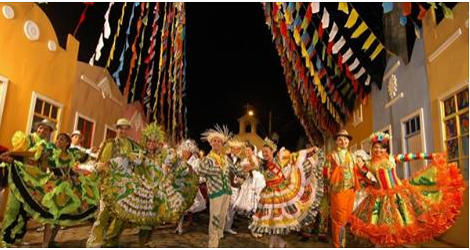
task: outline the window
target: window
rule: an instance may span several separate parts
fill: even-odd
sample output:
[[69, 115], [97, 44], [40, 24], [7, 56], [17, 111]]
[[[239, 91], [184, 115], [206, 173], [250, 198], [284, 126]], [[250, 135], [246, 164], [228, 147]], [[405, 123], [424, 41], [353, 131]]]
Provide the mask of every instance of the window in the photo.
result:
[[[426, 141], [423, 121], [424, 117], [424, 112], [422, 107], [416, 111], [411, 113], [400, 120], [401, 125], [402, 143], [403, 153], [415, 153], [426, 152]], [[424, 166], [426, 166], [426, 162], [423, 160], [415, 160], [408, 162], [403, 163], [403, 177], [408, 178], [418, 171]]]
[[116, 131], [110, 127], [106, 125], [105, 126], [105, 136], [104, 140], [107, 141], [105, 140], [111, 139], [116, 137]]
[[355, 145], [350, 146], [350, 152], [355, 153], [353, 152], [357, 151], [357, 144], [353, 144]]
[[86, 148], [91, 148], [93, 145], [93, 138], [95, 122], [91, 119], [84, 116], [78, 113], [76, 113], [75, 128], [75, 130], [79, 130], [82, 134], [84, 138], [82, 142], [82, 146]]
[[353, 126], [356, 126], [362, 122], [363, 120], [362, 104], [361, 104], [354, 110], [353, 115]]
[[456, 162], [463, 172], [464, 178], [468, 181], [469, 167], [469, 103], [469, 91], [467, 87], [446, 98], [440, 103], [443, 110], [444, 117], [442, 121], [442, 124], [444, 128], [444, 147], [447, 152], [448, 160], [450, 162]]
[[370, 153], [371, 147], [370, 142], [368, 138], [366, 140], [365, 138], [362, 142], [361, 140], [361, 148], [370, 155]]
[[56, 132], [60, 130], [60, 125], [61, 113], [63, 106], [62, 104], [38, 93], [33, 91], [29, 120], [28, 124], [27, 131], [31, 132], [35, 132], [34, 129], [34, 123], [40, 121], [44, 119], [48, 119], [56, 125]]
[[251, 133], [252, 132], [252, 128], [251, 124], [247, 124], [245, 127], [245, 133]]
[[8, 87], [8, 83], [9, 81], [7, 78], [0, 76], [0, 124], [1, 126], [3, 112], [6, 99], [6, 95]]

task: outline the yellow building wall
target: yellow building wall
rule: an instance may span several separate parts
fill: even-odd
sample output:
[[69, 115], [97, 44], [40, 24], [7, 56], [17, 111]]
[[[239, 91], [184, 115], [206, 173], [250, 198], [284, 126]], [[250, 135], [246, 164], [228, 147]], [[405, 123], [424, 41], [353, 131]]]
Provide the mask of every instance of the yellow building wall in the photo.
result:
[[[372, 99], [370, 95], [369, 95], [362, 104], [362, 113], [363, 121], [354, 126], [353, 121], [353, 115], [350, 116], [344, 127], [353, 138], [350, 142], [349, 145], [350, 148], [356, 146], [356, 150], [361, 149], [361, 142], [369, 137], [373, 130], [372, 107]], [[326, 140], [325, 147], [326, 152], [330, 152], [335, 149], [336, 145], [332, 136]], [[357, 104], [356, 109], [360, 106]]]
[[[64, 104], [60, 124], [60, 128], [68, 128], [71, 115], [70, 107], [65, 104], [70, 100], [72, 87], [75, 78], [76, 62], [79, 46], [78, 41], [69, 35], [66, 50], [60, 48], [54, 29], [44, 12], [34, 3], [0, 3], [0, 8], [7, 4], [13, 8], [15, 15], [13, 19], [7, 19], [0, 13], [0, 75], [9, 79], [9, 83], [0, 130], [0, 144], [10, 146], [10, 139], [14, 132], [18, 130], [26, 131], [32, 96], [32, 92], [35, 91], [60, 103]], [[26, 20], [32, 20], [39, 26], [40, 36], [37, 41], [29, 41], [25, 35], [23, 27]], [[56, 44], [56, 51], [49, 51], [48, 44], [49, 39]]]
[[[469, 72], [469, 32], [468, 28], [469, 8], [469, 2], [459, 3], [453, 8], [454, 19], [444, 19], [437, 26], [434, 20], [432, 11], [428, 11], [423, 19], [423, 35], [426, 54], [426, 64], [427, 70], [431, 104], [431, 115], [433, 127], [433, 133], [436, 151], [443, 151], [442, 137], [440, 123], [440, 116], [439, 97], [453, 89], [463, 85], [468, 84]], [[460, 216], [452, 228], [438, 240], [448, 243], [452, 246], [465, 247], [469, 246], [469, 224], [468, 181], [464, 196], [464, 205]], [[430, 63], [428, 58], [459, 29], [463, 33]]]
[[[95, 123], [93, 138], [92, 144], [98, 147], [104, 139], [105, 133], [105, 124], [115, 130], [114, 125], [118, 119], [123, 117], [124, 113], [124, 109], [126, 102], [125, 98], [120, 91], [112, 78], [106, 69], [98, 66], [90, 66], [88, 63], [78, 62], [76, 71], [75, 82], [72, 93], [72, 99], [70, 107], [73, 112], [72, 116], [72, 120], [67, 128], [67, 132], [71, 133], [75, 129], [76, 111], [86, 119], [92, 119]], [[114, 99], [108, 97], [104, 98], [97, 84], [101, 82], [103, 78], [107, 78], [110, 87], [111, 93]], [[80, 78], [83, 76], [92, 81], [91, 85]]]
[[[423, 33], [426, 56], [426, 63], [432, 111], [433, 124], [434, 138], [440, 138], [434, 142], [436, 151], [442, 151], [443, 149], [441, 142], [442, 138], [439, 125], [439, 102], [438, 97], [447, 92], [451, 89], [466, 82], [468, 83], [469, 71], [469, 31], [465, 23], [468, 22], [469, 12], [469, 2], [457, 4], [453, 9], [454, 19], [444, 19], [437, 25], [435, 24], [432, 11], [428, 11], [423, 19]], [[460, 36], [436, 58], [431, 63], [428, 58], [459, 28], [463, 32]]]

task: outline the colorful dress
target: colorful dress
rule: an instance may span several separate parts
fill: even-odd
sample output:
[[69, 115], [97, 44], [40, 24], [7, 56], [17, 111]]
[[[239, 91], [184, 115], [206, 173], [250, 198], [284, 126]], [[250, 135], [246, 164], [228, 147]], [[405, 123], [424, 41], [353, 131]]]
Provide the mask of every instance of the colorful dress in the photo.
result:
[[[144, 157], [140, 156], [132, 157], [116, 157], [111, 159], [111, 167], [110, 176], [107, 182], [110, 188], [104, 192], [104, 196], [116, 218], [126, 222], [145, 227], [153, 227], [160, 224], [171, 223], [176, 223], [183, 212], [191, 206], [196, 195], [198, 179], [197, 175], [189, 172], [188, 165], [177, 159], [167, 157], [165, 151], [155, 155], [148, 154]], [[164, 163], [171, 166], [167, 174], [162, 167]]]
[[252, 232], [271, 235], [276, 234], [288, 234], [292, 231], [299, 231], [301, 227], [312, 222], [317, 214], [319, 203], [323, 194], [323, 180], [321, 174], [320, 162], [311, 157], [307, 159], [306, 151], [302, 150], [298, 154], [293, 154], [291, 164], [282, 167], [278, 159], [274, 157], [274, 161], [262, 161], [260, 169], [266, 181], [266, 185], [261, 192], [259, 203], [249, 228]]
[[[45, 141], [36, 134], [27, 135], [22, 132], [16, 132], [11, 140], [15, 151], [20, 152], [28, 151], [34, 153], [34, 156], [23, 161], [16, 160], [11, 164], [1, 164], [8, 168], [10, 173], [9, 180], [10, 194], [8, 202], [8, 206], [2, 226], [2, 243], [12, 244], [21, 240], [24, 235], [29, 217], [33, 217], [37, 221], [44, 224], [50, 224], [62, 226], [68, 226], [81, 223], [94, 216], [99, 200], [97, 184], [97, 176], [92, 174], [74, 173], [73, 168], [76, 163], [72, 153], [67, 151], [65, 157], [60, 155], [62, 151], [53, 144]], [[46, 158], [42, 157], [46, 151], [50, 155]]]
[[396, 165], [393, 157], [372, 160], [369, 166], [369, 171], [375, 176], [381, 188], [370, 187], [366, 188], [367, 195], [357, 208], [351, 218], [351, 231], [356, 235], [367, 238], [373, 243], [383, 246], [396, 246], [429, 241], [433, 238], [443, 233], [452, 226], [463, 204], [463, 193], [464, 187], [463, 178], [455, 164], [447, 164], [443, 155], [433, 154], [432, 164], [418, 172], [408, 180], [400, 180], [396, 173]]

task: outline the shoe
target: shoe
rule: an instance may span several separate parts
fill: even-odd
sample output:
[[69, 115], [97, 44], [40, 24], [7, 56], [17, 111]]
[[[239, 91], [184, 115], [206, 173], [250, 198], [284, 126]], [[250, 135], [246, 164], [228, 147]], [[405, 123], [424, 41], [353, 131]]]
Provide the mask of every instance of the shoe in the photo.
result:
[[183, 231], [184, 230], [180, 227], [177, 227], [175, 231], [176, 234], [181, 235], [182, 235]]
[[224, 231], [230, 234], [235, 235], [237, 234], [237, 232], [231, 229], [227, 229], [229, 230], [226, 230]]

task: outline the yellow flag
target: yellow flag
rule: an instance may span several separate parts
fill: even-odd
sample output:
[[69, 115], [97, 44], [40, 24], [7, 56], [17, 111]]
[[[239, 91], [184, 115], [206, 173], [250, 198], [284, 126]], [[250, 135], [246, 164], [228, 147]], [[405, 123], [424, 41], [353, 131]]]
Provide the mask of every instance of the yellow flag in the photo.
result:
[[370, 57], [372, 61], [373, 60], [374, 60], [382, 50], [384, 48], [382, 44], [380, 43], [379, 43], [376, 48], [375, 50]]
[[352, 28], [355, 24], [357, 20], [358, 16], [358, 14], [355, 9], [352, 9], [352, 10], [347, 21], [345, 25], [346, 28]]
[[294, 36], [295, 41], [296, 45], [299, 45], [300, 43], [300, 39], [301, 41], [299, 30], [296, 28], [294, 28], [293, 36]]
[[362, 22], [359, 27], [355, 30], [351, 37], [352, 38], [358, 38], [368, 27], [365, 22]]
[[303, 57], [308, 58], [308, 53], [306, 49], [304, 44], [302, 43], [300, 43], [301, 49], [302, 58]]
[[313, 65], [310, 60], [309, 58], [305, 59], [308, 60], [310, 62], [308, 66], [308, 68], [310, 72], [310, 76], [314, 76], [315, 73]]
[[340, 10], [347, 14], [349, 14], [349, 10], [348, 5], [346, 2], [339, 2], [338, 5], [338, 10]]
[[[321, 86], [320, 81], [320, 80], [317, 73], [315, 71], [314, 73], [314, 84], [318, 86]], [[319, 88], [320, 90], [320, 87]]]
[[367, 39], [362, 47], [362, 50], [368, 50], [371, 45], [374, 41], [376, 37], [375, 36], [372, 32]]

